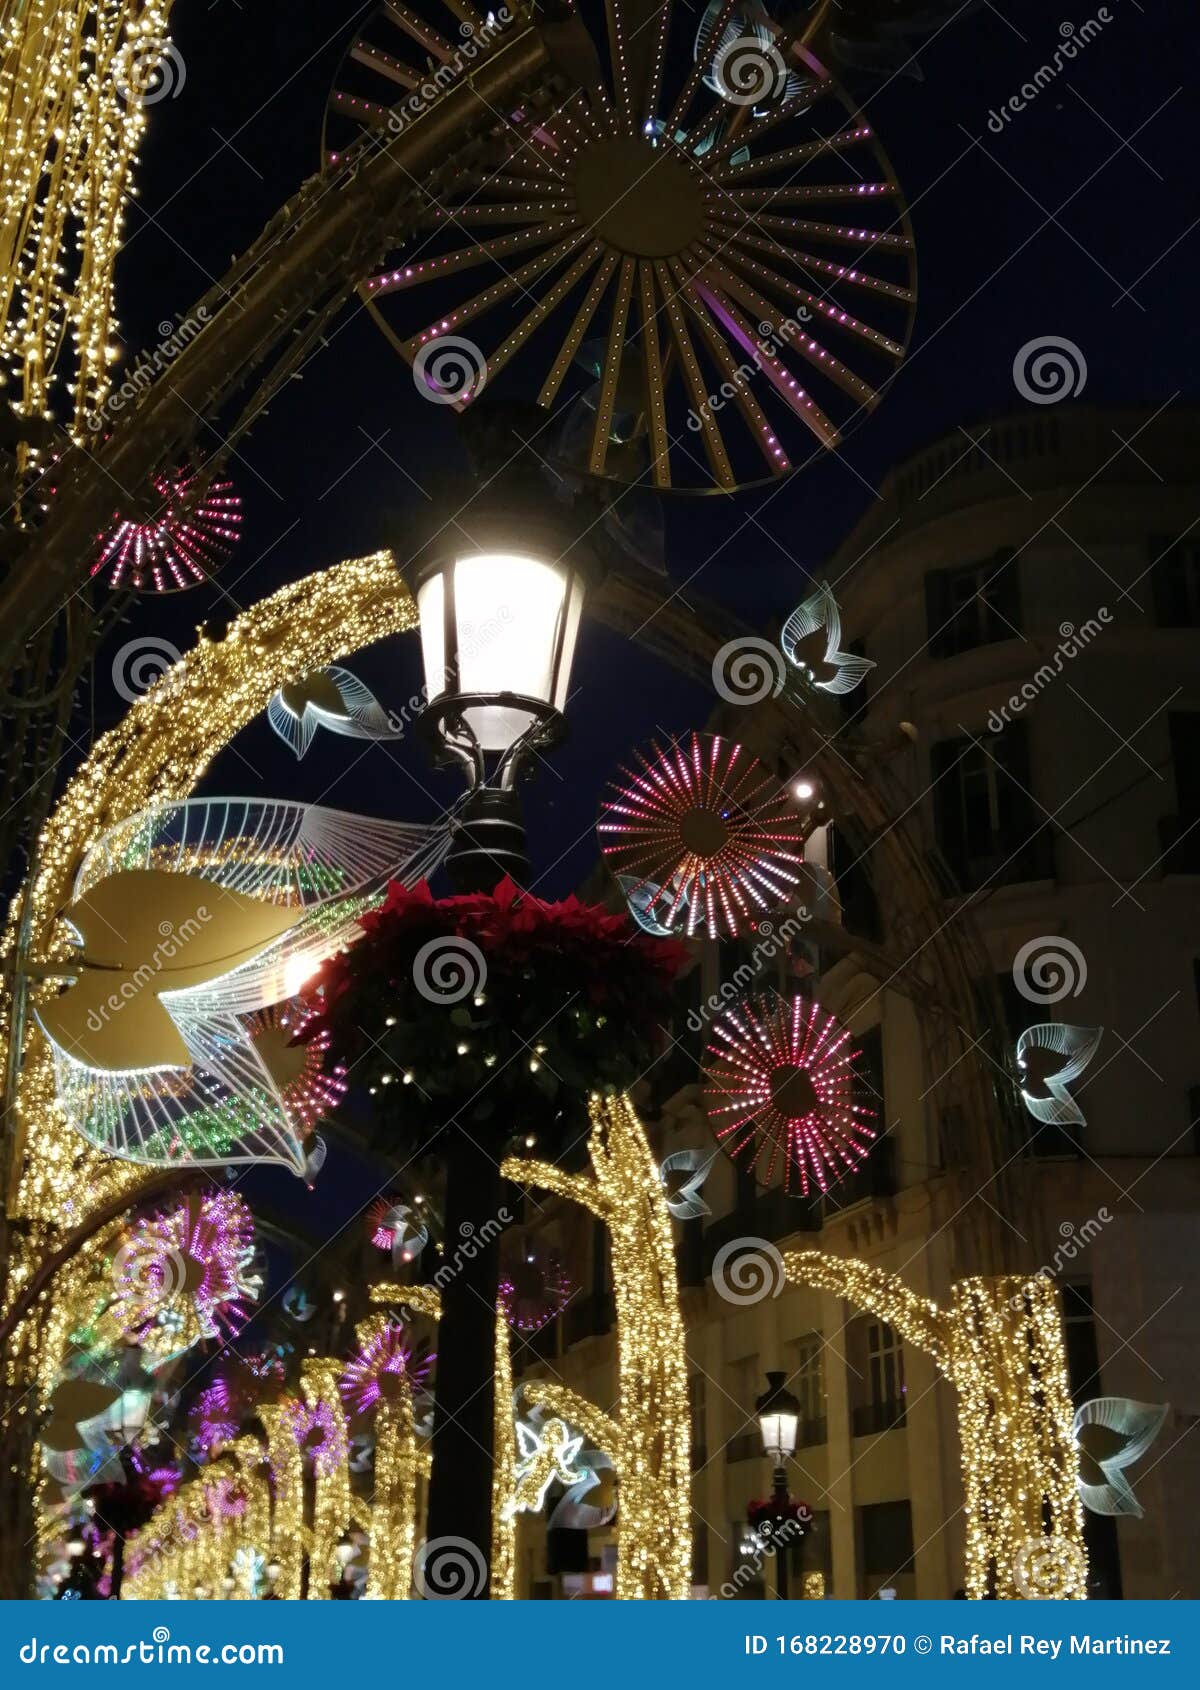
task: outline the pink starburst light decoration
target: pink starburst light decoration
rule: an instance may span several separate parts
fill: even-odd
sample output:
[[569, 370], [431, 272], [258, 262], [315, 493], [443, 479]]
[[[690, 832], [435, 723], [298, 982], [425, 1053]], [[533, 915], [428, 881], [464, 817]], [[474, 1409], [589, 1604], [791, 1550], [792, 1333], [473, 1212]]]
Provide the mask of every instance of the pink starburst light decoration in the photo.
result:
[[411, 1341], [402, 1326], [394, 1323], [380, 1330], [347, 1365], [338, 1385], [349, 1409], [358, 1414], [370, 1413], [381, 1401], [393, 1400], [405, 1389], [416, 1391], [427, 1381], [435, 1357], [425, 1344]]
[[751, 925], [756, 913], [783, 902], [798, 881], [803, 863], [803, 821], [782, 784], [749, 752], [722, 737], [695, 733], [664, 751], [657, 744], [636, 753], [637, 770], [622, 769], [620, 779], [613, 782], [597, 823], [601, 846], [613, 872], [626, 877], [627, 897], [649, 896], [649, 913], [661, 927], [710, 937], [735, 936]]
[[523, 1255], [509, 1267], [500, 1283], [499, 1294], [510, 1326], [523, 1333], [533, 1334], [561, 1314], [577, 1288], [554, 1252], [543, 1255], [531, 1252]]
[[153, 482], [155, 498], [152, 512], [144, 521], [115, 515], [114, 525], [100, 536], [100, 549], [90, 572], [93, 577], [105, 572], [111, 589], [128, 586], [140, 591], [172, 592], [202, 584], [228, 557], [240, 536], [242, 500], [229, 480], [214, 480], [202, 489], [195, 474], [187, 467], [160, 474]]
[[780, 1176], [786, 1193], [796, 1184], [806, 1197], [814, 1184], [822, 1192], [862, 1162], [876, 1134], [867, 1123], [874, 1112], [854, 1102], [852, 1034], [810, 999], [747, 998], [716, 1021], [705, 1057], [705, 1105], [717, 1140], [733, 1160], [743, 1160], [762, 1185]]
[[293, 1042], [317, 1013], [316, 1008], [296, 999], [258, 1011], [245, 1024], [257, 1052], [274, 1081], [291, 1120], [302, 1137], [340, 1104], [348, 1089], [344, 1067], [335, 1064], [326, 1071], [324, 1063], [330, 1044], [330, 1034], [324, 1030], [302, 1045]]

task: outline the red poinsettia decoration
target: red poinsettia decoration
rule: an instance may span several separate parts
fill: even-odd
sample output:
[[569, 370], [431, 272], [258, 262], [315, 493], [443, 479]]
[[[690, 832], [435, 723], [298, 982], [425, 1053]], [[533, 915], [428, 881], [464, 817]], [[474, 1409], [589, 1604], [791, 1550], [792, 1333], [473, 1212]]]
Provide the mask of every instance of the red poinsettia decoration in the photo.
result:
[[776, 1531], [787, 1524], [807, 1528], [813, 1521], [813, 1511], [808, 1502], [789, 1496], [773, 1496], [755, 1499], [747, 1503], [747, 1518], [751, 1528], [760, 1533]]
[[361, 917], [362, 939], [324, 965], [305, 991], [317, 1011], [300, 1036], [304, 1041], [328, 1033], [331, 1058], [363, 1074], [381, 1113], [419, 1129], [428, 1113], [445, 1120], [445, 1099], [472, 1100], [463, 1106], [476, 1123], [497, 1115], [509, 1133], [555, 1120], [565, 1104], [599, 1089], [627, 1089], [651, 1066], [670, 1012], [672, 983], [688, 953], [682, 944], [648, 937], [626, 916], [570, 898], [546, 903], [505, 879], [493, 893], [435, 899], [424, 881], [411, 889], [393, 882], [383, 905]]

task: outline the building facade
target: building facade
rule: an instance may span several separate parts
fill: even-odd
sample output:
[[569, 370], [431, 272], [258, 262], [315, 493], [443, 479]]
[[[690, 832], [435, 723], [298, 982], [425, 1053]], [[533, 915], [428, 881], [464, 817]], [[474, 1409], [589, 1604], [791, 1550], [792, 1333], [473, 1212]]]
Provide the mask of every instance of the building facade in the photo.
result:
[[[850, 755], [885, 760], [900, 813], [941, 877], [947, 921], [969, 906], [1005, 1015], [1002, 1049], [1030, 1026], [1051, 1022], [1104, 1030], [1089, 1068], [1070, 1085], [1084, 1123], [1043, 1125], [1022, 1110], [1025, 1211], [1004, 1217], [1024, 1266], [1051, 1274], [1061, 1288], [1076, 1403], [1110, 1395], [1170, 1407], [1154, 1446], [1128, 1474], [1144, 1516], [1087, 1520], [1094, 1596], [1200, 1596], [1192, 1521], [1200, 1496], [1200, 1321], [1194, 1289], [1200, 1242], [1200, 491], [1200, 444], [1194, 415], [1073, 409], [1029, 411], [947, 437], [890, 473], [875, 504], [821, 571], [841, 606], [844, 643], [875, 663], [865, 685], [830, 706], [830, 731]], [[878, 1140], [863, 1168], [815, 1202], [760, 1190], [719, 1155], [702, 1190], [712, 1216], [676, 1224], [691, 1369], [696, 1594], [770, 1595], [775, 1577], [745, 1527], [747, 1502], [771, 1488], [753, 1409], [768, 1369], [782, 1369], [801, 1404], [800, 1440], [789, 1481], [814, 1510], [814, 1527], [791, 1555], [791, 1595], [948, 1597], [962, 1584], [963, 1524], [955, 1407], [931, 1360], [834, 1296], [782, 1285], [776, 1252], [814, 1246], [898, 1273], [916, 1292], [943, 1299], [954, 1274], [954, 1218], [944, 1201], [954, 1127], [940, 1112], [916, 1009], [852, 945], [896, 939], [880, 931], [871, 852], [849, 850], [833, 817], [810, 840], [810, 858], [830, 871], [803, 890], [842, 926], [846, 941], [832, 950], [806, 939], [800, 908], [781, 914], [774, 940], [704, 946], [683, 983], [671, 1050], [648, 1081], [643, 1105], [659, 1152], [712, 1145], [697, 1078], [708, 1027], [730, 997], [768, 988], [811, 995], [854, 1030], [861, 1101], [874, 1111]], [[550, 1205], [530, 1206], [527, 1223], [556, 1237], [578, 1288], [564, 1315], [520, 1347], [518, 1377], [559, 1376], [609, 1409], [615, 1394], [611, 1297], [602, 1232]], [[579, 1594], [611, 1564], [613, 1532], [545, 1533], [545, 1521], [523, 1521], [521, 1546], [524, 1594]], [[749, 746], [787, 781], [805, 780], [759, 708], [723, 705], [710, 725]], [[996, 1086], [1013, 1089], [1015, 1069], [996, 1065]]]

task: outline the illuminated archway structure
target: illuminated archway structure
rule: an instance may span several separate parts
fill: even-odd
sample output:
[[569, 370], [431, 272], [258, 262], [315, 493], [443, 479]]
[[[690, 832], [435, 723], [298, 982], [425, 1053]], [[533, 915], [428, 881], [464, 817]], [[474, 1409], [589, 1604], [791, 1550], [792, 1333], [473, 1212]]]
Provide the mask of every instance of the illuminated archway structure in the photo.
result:
[[[875, 1312], [933, 1356], [958, 1393], [968, 1525], [968, 1587], [971, 1594], [1019, 1595], [1020, 1556], [1049, 1546], [1063, 1572], [1061, 1595], [1083, 1596], [1086, 1571], [1059, 1311], [1052, 1287], [1012, 1276], [963, 1278], [945, 1309], [916, 1296], [891, 1276], [858, 1262], [804, 1251], [786, 1258], [790, 1275]], [[54, 928], [80, 857], [99, 832], [151, 802], [187, 798], [213, 758], [286, 682], [417, 623], [416, 609], [387, 551], [310, 575], [243, 613], [219, 642], [205, 637], [97, 745], [70, 782], [42, 837], [36, 877], [26, 903], [29, 945], [40, 957], [63, 953], [64, 937]], [[621, 1477], [618, 1597], [683, 1599], [690, 1586], [690, 1463], [684, 1343], [670, 1219], [659, 1173], [640, 1122], [627, 1098], [592, 1100], [591, 1174], [568, 1175], [552, 1165], [515, 1159], [504, 1165], [505, 1176], [582, 1204], [610, 1228], [617, 1311], [620, 1422], [555, 1386], [531, 1386], [528, 1399], [567, 1417], [610, 1453]], [[72, 1134], [56, 1108], [50, 1055], [40, 1032], [25, 1026], [18, 1103], [20, 1135], [11, 1208], [29, 1223], [27, 1254], [14, 1268], [9, 1297], [18, 1293], [54, 1239], [79, 1221], [79, 1191], [91, 1212], [123, 1197], [134, 1204], [148, 1171], [104, 1160]], [[63, 1334], [46, 1287], [10, 1351], [8, 1382], [54, 1375]], [[331, 1474], [317, 1558], [324, 1564], [350, 1514], [344, 1475]], [[308, 1399], [337, 1402], [334, 1378], [315, 1368], [306, 1381]], [[273, 1460], [285, 1460], [287, 1433], [278, 1425], [268, 1432]], [[395, 1474], [396, 1502], [409, 1517], [409, 1475]], [[403, 1468], [412, 1453], [402, 1428], [393, 1453]], [[287, 1509], [295, 1507], [295, 1474], [288, 1454]], [[403, 1553], [388, 1580], [394, 1589], [404, 1581]], [[500, 1540], [496, 1552], [510, 1569], [511, 1546]], [[293, 1555], [280, 1579], [294, 1581]], [[498, 1483], [512, 1464], [500, 1459]], [[497, 1593], [512, 1591], [507, 1572]]]

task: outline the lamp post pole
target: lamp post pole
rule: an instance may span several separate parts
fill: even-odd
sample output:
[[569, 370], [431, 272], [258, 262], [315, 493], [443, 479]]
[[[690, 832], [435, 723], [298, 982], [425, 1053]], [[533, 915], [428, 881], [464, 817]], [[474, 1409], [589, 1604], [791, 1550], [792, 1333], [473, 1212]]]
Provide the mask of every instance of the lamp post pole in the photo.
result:
[[[416, 727], [439, 764], [457, 764], [467, 776], [467, 793], [454, 813], [447, 868], [457, 893], [490, 893], [505, 876], [524, 886], [531, 870], [517, 786], [537, 753], [558, 743], [566, 730], [563, 715], [585, 590], [585, 575], [574, 560], [574, 531], [559, 514], [536, 459], [522, 449], [505, 412], [475, 420], [475, 469], [479, 490], [417, 555], [410, 573], [420, 617], [427, 701]], [[439, 1281], [441, 1307], [424, 1582], [436, 1595], [434, 1557], [443, 1540], [468, 1541], [484, 1569], [491, 1559], [495, 1408], [494, 1347], [504, 1195], [493, 1129], [480, 1130], [465, 1099], [462, 1113], [446, 1122], [437, 1148], [445, 1171], [445, 1259]], [[472, 1595], [487, 1598], [487, 1574]]]

